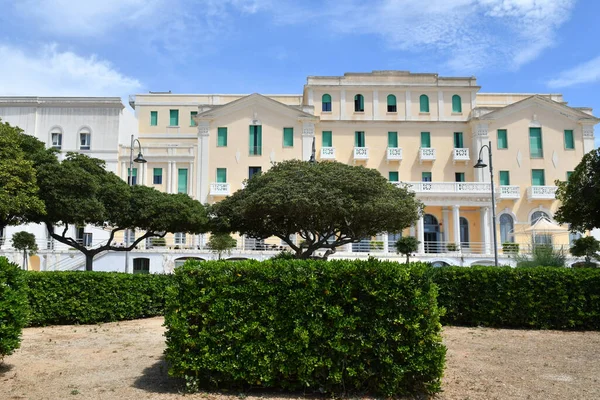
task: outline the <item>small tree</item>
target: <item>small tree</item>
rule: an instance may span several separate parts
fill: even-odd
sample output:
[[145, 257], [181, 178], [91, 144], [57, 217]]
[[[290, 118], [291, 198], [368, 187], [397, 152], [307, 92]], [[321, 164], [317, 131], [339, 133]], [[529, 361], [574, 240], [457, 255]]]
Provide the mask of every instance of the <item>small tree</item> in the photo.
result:
[[525, 255], [519, 255], [515, 256], [515, 260], [517, 263], [517, 267], [536, 267], [540, 266], [551, 267], [565, 267], [566, 255], [563, 248], [555, 249], [552, 245], [542, 244], [534, 244], [532, 247], [532, 251], [531, 256]]
[[585, 262], [586, 266], [595, 266], [595, 263], [592, 263], [591, 259], [593, 258], [597, 260], [600, 259], [598, 254], [600, 251], [600, 242], [591, 236], [579, 238], [573, 241], [573, 245], [570, 249], [570, 253], [574, 256], [579, 257], [585, 257]]
[[420, 243], [415, 237], [411, 236], [405, 236], [407, 237], [402, 237], [396, 241], [395, 246], [398, 252], [406, 256], [406, 262], [408, 265], [409, 261], [410, 254], [416, 252]]
[[21, 231], [15, 233], [12, 238], [12, 247], [17, 250], [23, 251], [23, 261], [22, 268], [26, 270], [28, 269], [27, 261], [28, 255], [32, 255], [36, 253], [38, 249], [35, 239], [35, 235], [25, 231]]
[[236, 240], [226, 233], [213, 233], [208, 241], [207, 246], [214, 252], [218, 254], [218, 258], [221, 259], [221, 257], [224, 252], [230, 253], [231, 249], [237, 246]]

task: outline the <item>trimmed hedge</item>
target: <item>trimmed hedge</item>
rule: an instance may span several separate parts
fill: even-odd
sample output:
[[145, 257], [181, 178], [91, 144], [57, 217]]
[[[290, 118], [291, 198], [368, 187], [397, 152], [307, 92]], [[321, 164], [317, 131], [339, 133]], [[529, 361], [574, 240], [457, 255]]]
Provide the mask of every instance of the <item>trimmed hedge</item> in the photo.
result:
[[22, 329], [25, 325], [27, 321], [28, 310], [25, 275], [18, 265], [9, 262], [6, 257], [0, 257], [0, 362], [4, 356], [12, 354], [14, 350], [20, 347]]
[[165, 320], [167, 343], [166, 358], [171, 364], [170, 375], [186, 379], [188, 389], [195, 390], [201, 386], [242, 389], [252, 387], [318, 391], [331, 393], [352, 392], [366, 392], [386, 396], [439, 392], [446, 350], [441, 341], [436, 289], [431, 280], [430, 268], [424, 264], [413, 264], [408, 267], [394, 262], [333, 260], [328, 262], [311, 260], [277, 260], [261, 262], [189, 262], [175, 270], [174, 284], [168, 288]]
[[445, 267], [433, 269], [433, 279], [439, 288], [438, 303], [447, 310], [441, 320], [443, 324], [453, 325], [515, 328], [600, 330], [600, 270], [547, 267], [520, 268], [502, 267], [479, 267]]
[[90, 324], [149, 317], [163, 315], [166, 287], [172, 280], [172, 275], [137, 275], [109, 272], [32, 272], [27, 274], [28, 294], [31, 311], [30, 326], [60, 324]]

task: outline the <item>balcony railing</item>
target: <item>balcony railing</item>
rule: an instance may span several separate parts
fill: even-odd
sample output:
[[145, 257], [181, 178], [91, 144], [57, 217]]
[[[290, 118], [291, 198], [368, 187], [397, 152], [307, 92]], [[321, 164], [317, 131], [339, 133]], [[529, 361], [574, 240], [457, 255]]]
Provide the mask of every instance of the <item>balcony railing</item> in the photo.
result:
[[491, 195], [491, 187], [489, 183], [469, 182], [398, 182], [397, 186], [405, 186], [416, 193], [471, 193], [475, 194], [482, 193]]
[[388, 147], [387, 150], [387, 160], [390, 161], [398, 161], [402, 160], [403, 156], [402, 148], [394, 147]]
[[258, 156], [262, 155], [262, 146], [250, 146], [249, 149], [249, 155], [252, 156]]
[[546, 199], [553, 200], [555, 199], [555, 195], [557, 188], [556, 186], [532, 186], [527, 189], [528, 200], [541, 199]]
[[366, 160], [369, 158], [368, 151], [368, 147], [354, 147], [354, 159], [357, 160]]
[[427, 161], [434, 161], [436, 158], [436, 153], [435, 148], [420, 148], [419, 155], [420, 162]]
[[228, 196], [230, 193], [230, 184], [228, 183], [211, 183], [210, 188], [210, 192], [209, 194], [213, 196]]
[[335, 148], [333, 147], [322, 147], [321, 149], [320, 158], [323, 159], [335, 159]]
[[454, 163], [458, 161], [465, 161], [465, 162], [470, 160], [469, 152], [469, 148], [454, 148], [453, 151], [453, 161]]
[[520, 197], [520, 188], [519, 186], [509, 185], [501, 185], [499, 188], [499, 197], [502, 199], [519, 199]]

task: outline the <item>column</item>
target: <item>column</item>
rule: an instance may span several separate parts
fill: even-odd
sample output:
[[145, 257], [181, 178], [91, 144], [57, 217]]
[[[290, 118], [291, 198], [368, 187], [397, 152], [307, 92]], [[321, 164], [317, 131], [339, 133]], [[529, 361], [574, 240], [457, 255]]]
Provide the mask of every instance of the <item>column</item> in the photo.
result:
[[460, 246], [460, 217], [459, 210], [460, 206], [456, 205], [455, 204], [452, 208], [453, 216], [453, 233], [454, 237], [453, 239], [454, 243], [458, 246]]
[[481, 208], [481, 225], [483, 240], [483, 254], [490, 254], [491, 250], [490, 241], [490, 217], [489, 219], [490, 212], [490, 208], [486, 206]]
[[173, 162], [169, 161], [167, 166], [166, 181], [166, 192], [168, 193], [172, 193], [171, 190], [171, 175], [172, 163]]
[[447, 207], [443, 207], [442, 210], [443, 221], [444, 231], [443, 240], [446, 242], [450, 242], [450, 235], [449, 214], [449, 210]]
[[340, 92], [340, 120], [342, 120], [346, 119], [346, 112], [345, 114], [346, 106], [346, 94], [345, 89], [342, 89]]
[[389, 252], [388, 233], [386, 232], [385, 232], [381, 234], [381, 235], [383, 243], [383, 251], [385, 254], [389, 253]]
[[198, 136], [199, 134], [198, 142], [198, 162], [197, 169], [198, 167], [197, 181], [198, 187], [197, 191], [198, 195], [197, 200], [204, 204], [208, 202], [209, 184], [208, 172], [209, 154], [209, 121], [200, 121], [198, 125]]
[[172, 185], [171, 186], [171, 193], [176, 193], [178, 192], [177, 187], [178, 189], [178, 175], [177, 164], [176, 162], [172, 162], [172, 166], [171, 170], [172, 174], [171, 181]]
[[406, 120], [410, 120], [411, 118], [411, 106], [412, 108], [411, 99], [411, 94], [409, 90], [406, 90], [405, 95], [405, 108]]
[[142, 171], [141, 184], [147, 186], [148, 184], [147, 174], [148, 168], [148, 164], [147, 162], [142, 164]]
[[378, 90], [374, 90], [373, 92], [372, 111], [372, 119], [375, 120], [379, 118], [378, 112], [379, 106]]
[[193, 198], [194, 197], [193, 193], [193, 162], [191, 162], [189, 163], [188, 174], [188, 195]]
[[[315, 132], [314, 123], [310, 122], [303, 123], [302, 138], [302, 146], [303, 154], [302, 159], [307, 162], [310, 158], [312, 153], [312, 144], [315, 137]], [[316, 148], [316, 143], [315, 146]], [[316, 153], [315, 156], [316, 158]]]
[[442, 120], [443, 118], [444, 109], [443, 96], [443, 92], [440, 90], [438, 90], [438, 120]]
[[128, 182], [128, 163], [126, 162], [122, 162], [121, 165], [121, 176], [124, 181]]
[[420, 243], [419, 244], [418, 253], [422, 254], [425, 253], [424, 234], [424, 221], [423, 216], [420, 216], [420, 217], [417, 223], [418, 239]]

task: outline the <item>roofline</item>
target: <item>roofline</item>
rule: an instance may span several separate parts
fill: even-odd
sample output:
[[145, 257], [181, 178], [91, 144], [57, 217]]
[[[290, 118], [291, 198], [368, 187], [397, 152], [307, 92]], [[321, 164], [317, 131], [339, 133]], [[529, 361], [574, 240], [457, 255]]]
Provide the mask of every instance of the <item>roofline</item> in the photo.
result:
[[18, 105], [21, 106], [27, 105], [34, 106], [60, 106], [69, 105], [79, 107], [99, 106], [120, 108], [122, 109], [125, 107], [120, 97], [49, 97], [27, 96], [0, 96], [0, 106]]

